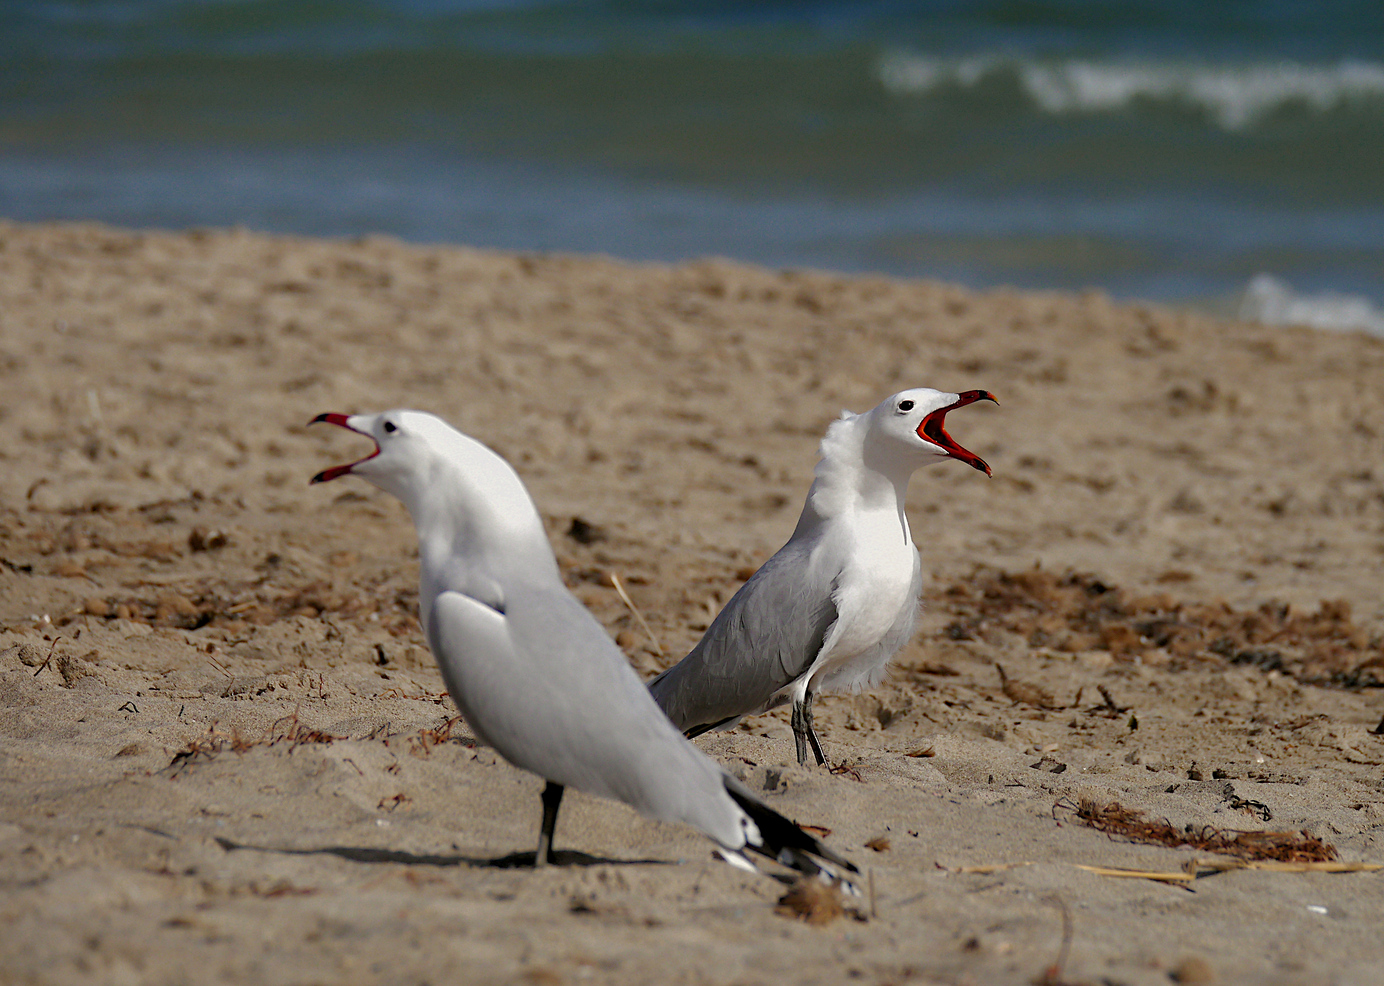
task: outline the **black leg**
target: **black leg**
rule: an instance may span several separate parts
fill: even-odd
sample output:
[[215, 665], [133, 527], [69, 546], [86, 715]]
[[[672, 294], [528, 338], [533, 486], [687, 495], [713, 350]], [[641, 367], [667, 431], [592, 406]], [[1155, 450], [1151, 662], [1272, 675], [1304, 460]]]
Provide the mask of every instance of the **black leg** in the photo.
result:
[[803, 720], [803, 703], [795, 701], [792, 706], [790, 722], [794, 735], [796, 750], [797, 760], [800, 765], [806, 762], [806, 735]]
[[[807, 691], [805, 697], [802, 717], [807, 739], [814, 753], [818, 765], [826, 765], [827, 762], [818, 738], [815, 732], [812, 708], [814, 693]], [[798, 762], [802, 763], [804, 758], [801, 754]]]
[[548, 781], [541, 795], [543, 814], [538, 845], [534, 863], [535, 867], [540, 867], [556, 861], [552, 846], [558, 811], [564, 791], [564, 786]]
[[804, 763], [807, 758], [807, 732], [803, 727], [803, 702], [793, 702], [793, 714], [788, 721], [793, 727], [793, 744], [797, 746], [797, 762]]

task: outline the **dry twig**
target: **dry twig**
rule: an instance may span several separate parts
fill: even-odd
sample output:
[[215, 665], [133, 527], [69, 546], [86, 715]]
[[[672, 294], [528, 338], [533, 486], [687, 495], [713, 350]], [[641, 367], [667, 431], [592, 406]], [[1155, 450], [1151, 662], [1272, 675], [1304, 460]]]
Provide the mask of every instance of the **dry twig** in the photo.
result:
[[1064, 970], [1074, 935], [1074, 927], [1070, 910], [1060, 895], [1052, 894], [1045, 899], [1054, 904], [1060, 909], [1062, 920], [1062, 939], [1057, 958], [1041, 975], [1033, 980], [1035, 986], [1065, 986]]
[[995, 662], [995, 667], [1000, 677], [1003, 694], [1016, 704], [1022, 704], [1044, 709], [1055, 709], [1059, 707], [1051, 694], [1039, 686], [1026, 682], [1010, 679], [1000, 662]]
[[649, 638], [658, 654], [661, 658], [666, 656], [664, 650], [643, 616], [634, 604], [624, 588], [617, 574], [610, 571], [609, 576], [612, 585], [616, 590], [619, 596], [635, 617]]

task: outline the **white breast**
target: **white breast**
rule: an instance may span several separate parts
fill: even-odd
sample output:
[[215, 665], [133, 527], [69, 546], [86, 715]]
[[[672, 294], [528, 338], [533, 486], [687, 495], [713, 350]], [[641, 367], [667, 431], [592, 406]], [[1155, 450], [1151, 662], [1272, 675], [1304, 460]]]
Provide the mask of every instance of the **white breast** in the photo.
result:
[[811, 674], [820, 688], [859, 688], [877, 680], [889, 658], [906, 642], [912, 631], [921, 583], [919, 557], [905, 524], [901, 525], [898, 513], [881, 511], [855, 515], [852, 519], [849, 550], [844, 558], [833, 597], [839, 617], [829, 632], [823, 650]]

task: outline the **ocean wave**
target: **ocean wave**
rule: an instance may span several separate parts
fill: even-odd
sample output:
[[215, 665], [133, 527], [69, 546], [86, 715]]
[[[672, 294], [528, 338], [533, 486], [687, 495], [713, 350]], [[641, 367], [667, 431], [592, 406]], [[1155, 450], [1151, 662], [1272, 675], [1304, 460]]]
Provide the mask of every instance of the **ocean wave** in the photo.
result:
[[1344, 331], [1361, 330], [1384, 338], [1384, 309], [1370, 299], [1362, 296], [1326, 292], [1309, 295], [1295, 293], [1288, 284], [1266, 273], [1260, 273], [1251, 280], [1242, 295], [1238, 314], [1241, 319], [1271, 325], [1303, 325], [1316, 328]]
[[993, 56], [941, 58], [897, 51], [885, 54], [878, 63], [878, 78], [887, 91], [896, 95], [920, 95], [948, 86], [972, 88], [993, 78], [1015, 79], [1023, 93], [1044, 112], [1055, 114], [1110, 111], [1125, 108], [1140, 99], [1186, 105], [1205, 111], [1225, 130], [1242, 130], [1282, 108], [1301, 105], [1319, 113], [1359, 100], [1384, 100], [1384, 64], [1349, 59], [1329, 66], [1284, 62], [1227, 66], [1166, 63], [1130, 63], [1066, 60], [1049, 62], [1005, 59]]

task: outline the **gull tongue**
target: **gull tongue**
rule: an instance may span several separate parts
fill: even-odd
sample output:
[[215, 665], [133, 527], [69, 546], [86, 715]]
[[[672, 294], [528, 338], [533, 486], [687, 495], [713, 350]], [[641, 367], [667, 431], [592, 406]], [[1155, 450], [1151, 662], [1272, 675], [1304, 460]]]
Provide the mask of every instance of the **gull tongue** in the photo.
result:
[[999, 403], [989, 391], [974, 390], [958, 394], [958, 402], [933, 412], [925, 417], [918, 429], [919, 436], [945, 450], [950, 457], [954, 457], [991, 476], [992, 472], [988, 464], [976, 454], [964, 448], [949, 435], [945, 428], [945, 417], [948, 412], [981, 400], [987, 400]]

